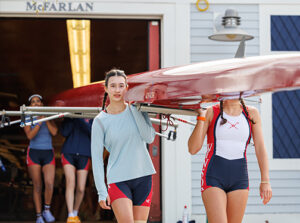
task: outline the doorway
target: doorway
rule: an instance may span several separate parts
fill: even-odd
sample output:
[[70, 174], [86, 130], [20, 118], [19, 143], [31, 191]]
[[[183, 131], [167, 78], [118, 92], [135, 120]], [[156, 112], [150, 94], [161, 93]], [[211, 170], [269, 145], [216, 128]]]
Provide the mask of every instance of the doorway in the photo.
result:
[[[40, 93], [46, 100], [60, 92], [72, 88], [72, 77], [67, 32], [66, 19], [56, 18], [52, 19], [10, 18], [0, 18], [0, 25], [0, 99], [1, 109], [19, 110], [19, 106], [26, 103], [28, 97], [34, 93]], [[156, 56], [155, 69], [159, 69], [159, 20], [158, 22], [158, 33], [150, 35], [152, 22], [148, 20], [91, 19], [91, 82], [98, 81], [104, 79], [104, 73], [114, 67], [122, 69], [128, 74], [138, 73], [153, 69], [153, 62], [149, 59]], [[32, 200], [32, 184], [27, 174], [25, 159], [28, 142], [21, 128], [17, 126], [12, 126], [0, 130], [0, 156], [6, 168], [5, 172], [0, 173], [1, 182], [0, 203], [0, 220], [34, 220], [34, 208]], [[55, 191], [52, 204], [56, 218], [60, 220], [66, 220], [66, 207], [64, 201], [64, 180], [60, 162], [60, 150], [63, 140], [62, 136], [56, 136], [53, 141], [55, 149], [57, 162]], [[110, 220], [112, 214], [101, 212], [97, 207], [97, 198], [92, 176], [87, 185], [87, 192], [93, 194], [96, 199], [87, 199], [87, 193], [81, 206], [81, 214], [82, 220], [94, 220], [105, 219]], [[154, 193], [155, 199], [152, 205], [155, 209], [160, 211], [160, 219], [157, 215], [157, 211], [150, 213], [149, 219], [155, 215], [153, 222], [161, 221], [161, 212], [160, 183], [155, 187], [160, 193]], [[150, 153], [155, 162], [157, 174], [156, 178], [160, 180], [160, 138], [155, 144], [155, 155], [150, 145]], [[150, 45], [155, 36], [156, 45], [155, 52]]]

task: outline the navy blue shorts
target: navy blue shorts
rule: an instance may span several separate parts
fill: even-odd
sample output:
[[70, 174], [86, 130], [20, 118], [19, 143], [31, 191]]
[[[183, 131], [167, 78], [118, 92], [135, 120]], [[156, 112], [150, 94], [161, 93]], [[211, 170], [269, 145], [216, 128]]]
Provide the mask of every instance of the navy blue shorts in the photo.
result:
[[150, 207], [152, 199], [152, 193], [153, 189], [152, 184], [152, 175], [148, 175], [150, 176], [146, 176], [126, 181], [110, 184], [108, 186], [108, 192], [110, 199], [111, 203], [117, 199], [122, 198], [128, 198], [132, 201], [134, 206], [146, 206]]
[[39, 165], [44, 166], [42, 165], [50, 164], [55, 165], [55, 161], [54, 150], [52, 149], [47, 150], [43, 150], [31, 148], [28, 147], [27, 151], [27, 155], [26, 160], [27, 166], [35, 165]]
[[208, 166], [205, 176], [203, 176], [202, 181], [205, 181], [206, 187], [202, 192], [206, 189], [210, 187], [217, 187], [223, 190], [227, 193], [235, 190], [242, 189], [249, 189], [249, 183], [247, 165], [246, 159], [244, 158], [232, 160], [228, 160], [220, 156], [214, 155]]
[[90, 157], [77, 154], [62, 154], [61, 157], [61, 161], [63, 166], [67, 164], [73, 165], [77, 170], [89, 170], [90, 162]]

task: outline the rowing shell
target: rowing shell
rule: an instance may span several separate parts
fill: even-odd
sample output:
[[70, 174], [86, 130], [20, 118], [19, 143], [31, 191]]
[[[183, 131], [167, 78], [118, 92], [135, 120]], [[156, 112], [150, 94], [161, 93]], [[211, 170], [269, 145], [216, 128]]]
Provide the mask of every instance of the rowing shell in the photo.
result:
[[[260, 56], [243, 58], [237, 58], [222, 60], [197, 63], [189, 65], [167, 68], [128, 76], [128, 80], [129, 88], [125, 96], [127, 101], [133, 101], [140, 105], [158, 109], [163, 108], [178, 110], [188, 110], [199, 108], [200, 103], [213, 102], [225, 98], [242, 98], [256, 95], [261, 93], [295, 89], [300, 88], [300, 54], [283, 54], [279, 55]], [[86, 107], [101, 107], [104, 93], [104, 81], [77, 88], [68, 90], [57, 95], [52, 98], [50, 105]]]

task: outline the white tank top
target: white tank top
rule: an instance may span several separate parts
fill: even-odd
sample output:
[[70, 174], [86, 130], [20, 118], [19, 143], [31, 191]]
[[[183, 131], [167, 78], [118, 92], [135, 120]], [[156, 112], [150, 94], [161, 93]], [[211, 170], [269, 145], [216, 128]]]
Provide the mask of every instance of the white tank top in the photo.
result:
[[248, 140], [250, 135], [250, 127], [248, 122], [244, 114], [242, 113], [238, 116], [232, 116], [228, 115], [223, 111], [223, 117], [228, 120], [226, 124], [220, 125], [221, 120], [222, 122], [221, 116], [218, 120], [215, 131], [216, 135], [216, 155], [217, 155], [226, 159], [231, 160], [244, 158], [244, 153], [246, 149]]

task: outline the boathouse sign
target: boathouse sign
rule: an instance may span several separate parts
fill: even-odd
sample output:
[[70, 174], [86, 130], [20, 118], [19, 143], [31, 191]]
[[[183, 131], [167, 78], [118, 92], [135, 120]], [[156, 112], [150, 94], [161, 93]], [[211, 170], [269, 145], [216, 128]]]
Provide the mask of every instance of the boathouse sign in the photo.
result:
[[26, 7], [26, 11], [34, 11], [54, 12], [92, 12], [93, 10], [93, 2], [47, 2], [49, 1], [43, 2], [31, 1], [27, 1]]

